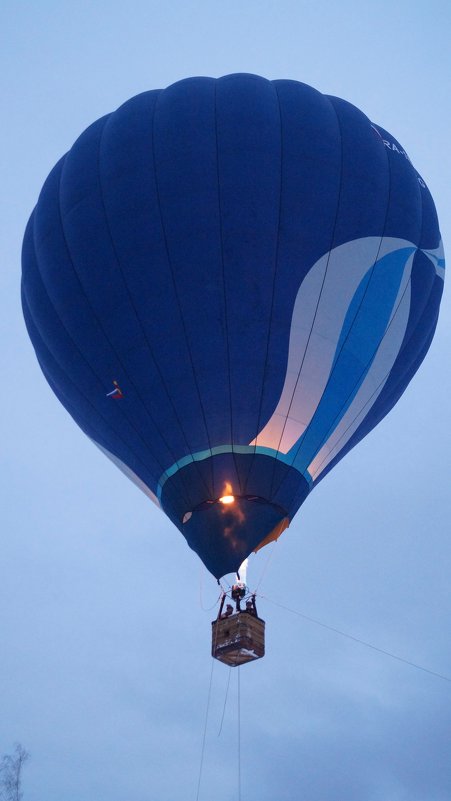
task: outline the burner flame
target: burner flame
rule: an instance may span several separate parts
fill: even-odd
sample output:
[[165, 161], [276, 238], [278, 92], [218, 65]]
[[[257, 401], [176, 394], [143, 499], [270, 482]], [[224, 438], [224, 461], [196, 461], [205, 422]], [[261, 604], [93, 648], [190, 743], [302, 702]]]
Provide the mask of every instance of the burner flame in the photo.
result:
[[219, 500], [221, 503], [227, 505], [227, 504], [231, 504], [235, 501], [235, 497], [232, 495], [225, 495], [221, 497], [220, 496]]

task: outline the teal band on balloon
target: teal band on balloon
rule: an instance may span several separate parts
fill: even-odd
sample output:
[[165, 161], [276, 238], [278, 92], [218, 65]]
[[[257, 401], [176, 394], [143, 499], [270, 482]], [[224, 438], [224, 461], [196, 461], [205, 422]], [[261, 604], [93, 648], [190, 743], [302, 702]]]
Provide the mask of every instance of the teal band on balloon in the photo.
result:
[[[213, 456], [226, 453], [251, 454], [257, 453], [271, 457], [290, 465], [295, 468], [292, 455], [282, 453], [276, 450], [265, 446], [235, 445], [226, 444], [220, 445], [191, 454], [185, 456], [166, 469], [159, 480], [157, 490], [157, 497], [161, 501], [162, 490], [167, 480], [173, 476], [182, 468], [193, 462], [202, 461]], [[307, 470], [303, 474], [310, 486], [312, 483], [312, 478]]]

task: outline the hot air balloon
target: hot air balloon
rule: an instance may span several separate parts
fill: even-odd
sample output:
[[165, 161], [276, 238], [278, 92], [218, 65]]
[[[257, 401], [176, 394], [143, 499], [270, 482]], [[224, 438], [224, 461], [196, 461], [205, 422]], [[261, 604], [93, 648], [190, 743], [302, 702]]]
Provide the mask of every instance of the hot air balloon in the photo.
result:
[[351, 104], [292, 80], [271, 80], [240, 73], [220, 78], [189, 78], [162, 90], [143, 92], [89, 127], [49, 174], [29, 222], [24, 239], [22, 296], [25, 319], [42, 371], [55, 394], [86, 435], [168, 515], [215, 578], [236, 571], [249, 554], [280, 535], [313, 488], [394, 406], [422, 361], [434, 335], [444, 277], [444, 260], [435, 208], [424, 179], [415, 170], [401, 144]]

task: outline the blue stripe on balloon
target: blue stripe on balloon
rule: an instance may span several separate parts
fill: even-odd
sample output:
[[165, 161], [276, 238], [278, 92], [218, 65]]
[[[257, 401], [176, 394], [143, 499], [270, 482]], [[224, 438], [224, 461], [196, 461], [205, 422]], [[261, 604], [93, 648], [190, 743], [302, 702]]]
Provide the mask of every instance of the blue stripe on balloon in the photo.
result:
[[296, 468], [305, 475], [309, 465], [343, 417], [351, 404], [369, 371], [392, 314], [408, 258], [416, 249], [412, 247], [399, 249], [381, 258], [362, 280], [354, 296], [345, 319], [336, 350], [330, 376], [322, 398], [310, 423], [303, 435], [287, 454]]

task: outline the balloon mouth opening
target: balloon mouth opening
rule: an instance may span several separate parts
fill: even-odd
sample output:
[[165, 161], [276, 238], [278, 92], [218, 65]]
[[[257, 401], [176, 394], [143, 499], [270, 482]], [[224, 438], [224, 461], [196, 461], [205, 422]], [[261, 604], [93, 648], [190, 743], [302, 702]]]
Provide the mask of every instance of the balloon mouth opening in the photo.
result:
[[184, 514], [179, 526], [189, 545], [198, 553], [208, 570], [217, 578], [232, 572], [236, 573], [248, 555], [278, 537], [290, 522], [287, 512], [279, 506], [258, 495], [233, 495], [233, 501], [225, 504], [220, 500], [225, 496], [221, 494], [216, 499], [207, 499]]
[[248, 501], [267, 506], [270, 505], [280, 512], [284, 516], [288, 515], [284, 509], [262, 497], [254, 495], [227, 495], [212, 499], [208, 499], [203, 501], [192, 509], [185, 512], [182, 518], [182, 524], [188, 523], [194, 513], [201, 512], [206, 512], [214, 507], [223, 508], [229, 508], [231, 512], [235, 504], [240, 501]]

